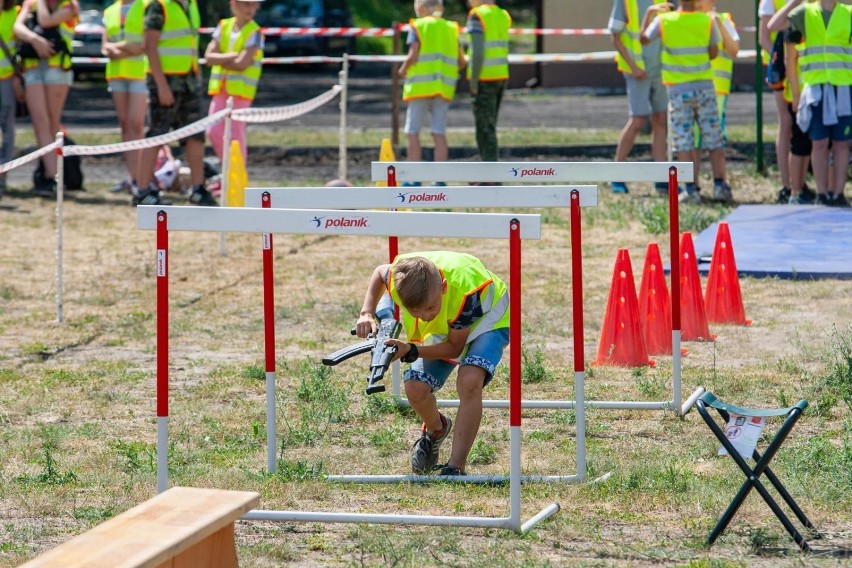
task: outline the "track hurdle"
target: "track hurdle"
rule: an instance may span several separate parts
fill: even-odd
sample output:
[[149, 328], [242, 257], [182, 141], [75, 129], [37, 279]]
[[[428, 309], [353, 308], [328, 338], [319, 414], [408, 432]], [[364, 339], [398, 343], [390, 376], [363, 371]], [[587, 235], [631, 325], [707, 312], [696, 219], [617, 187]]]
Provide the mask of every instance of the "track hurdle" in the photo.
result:
[[538, 239], [541, 235], [540, 215], [527, 215], [448, 213], [409, 213], [403, 216], [390, 212], [358, 212], [334, 210], [312, 210], [137, 206], [137, 229], [156, 230], [157, 324], [157, 473], [158, 493], [168, 489], [168, 385], [169, 325], [168, 294], [169, 260], [168, 239], [169, 231], [245, 232], [264, 234], [264, 240], [273, 233], [341, 235], [479, 238], [505, 239], [509, 240], [510, 345], [510, 484], [509, 517], [463, 517], [426, 515], [358, 514], [319, 512], [255, 510], [245, 515], [243, 519], [301, 522], [369, 523], [498, 528], [524, 533], [559, 510], [558, 503], [552, 503], [525, 522], [521, 522], [521, 246], [522, 239]]
[[[585, 392], [581, 230], [580, 225], [580, 207], [597, 206], [597, 188], [593, 186], [536, 186], [411, 188], [406, 194], [396, 187], [378, 188], [247, 188], [245, 205], [291, 209], [335, 206], [346, 209], [410, 207], [414, 208], [515, 207], [571, 207], [571, 236], [575, 391], [575, 401], [521, 400], [521, 408], [576, 408], [577, 421], [577, 473], [573, 475], [526, 475], [524, 481], [549, 482], [583, 482], [586, 478]], [[271, 242], [272, 237], [265, 235], [263, 243], [264, 269], [264, 312], [267, 391], [267, 426], [268, 470], [274, 472], [276, 465], [276, 411], [274, 403], [275, 369], [275, 334]], [[330, 481], [369, 483], [430, 482], [437, 480], [435, 476], [411, 475], [330, 475], [325, 478]], [[505, 476], [470, 475], [453, 478], [473, 483], [496, 483], [507, 481]], [[407, 404], [400, 391], [399, 363], [393, 365], [392, 393], [399, 402]], [[485, 408], [511, 408], [508, 400], [483, 400]], [[441, 406], [458, 406], [458, 401], [438, 401]], [[388, 260], [393, 261], [397, 251], [392, 247]]]
[[[431, 162], [373, 162], [371, 166], [372, 182], [388, 180], [388, 186], [401, 182], [415, 182], [425, 180], [436, 182], [477, 182], [511, 184], [519, 182], [542, 183], [566, 182], [570, 183], [583, 182], [639, 181], [668, 183], [670, 226], [670, 253], [672, 259], [679, 259], [679, 222], [677, 192], [679, 174], [692, 180], [694, 164], [687, 162], [442, 162], [437, 165]], [[671, 410], [680, 416], [684, 415], [705, 390], [700, 386], [682, 403], [682, 380], [680, 303], [678, 262], [672, 262], [671, 279], [673, 365], [672, 400], [639, 402], [625, 401], [586, 401], [586, 406], [613, 409]], [[440, 404], [452, 404], [441, 400]]]

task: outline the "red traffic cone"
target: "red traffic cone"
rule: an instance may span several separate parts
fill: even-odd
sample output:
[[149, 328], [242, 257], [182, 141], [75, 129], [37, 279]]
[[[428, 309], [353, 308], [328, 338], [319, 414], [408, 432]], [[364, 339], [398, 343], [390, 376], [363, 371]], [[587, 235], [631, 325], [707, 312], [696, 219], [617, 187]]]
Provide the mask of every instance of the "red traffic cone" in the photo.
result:
[[751, 325], [751, 321], [745, 318], [744, 309], [734, 253], [728, 223], [720, 222], [718, 228], [705, 293], [705, 303], [706, 315], [709, 322], [742, 325]]
[[638, 298], [640, 322], [647, 351], [649, 355], [672, 355], [672, 336], [670, 300], [658, 245], [655, 241], [647, 246], [644, 265]]
[[654, 361], [649, 361], [639, 320], [638, 304], [629, 253], [627, 249], [619, 249], [617, 256], [606, 309], [597, 356], [594, 365], [615, 365], [631, 367], [654, 365]]
[[680, 292], [681, 314], [681, 336], [684, 341], [712, 341], [716, 338], [710, 334], [705, 313], [705, 309], [694, 246], [690, 232], [685, 232], [681, 235], [680, 246]]

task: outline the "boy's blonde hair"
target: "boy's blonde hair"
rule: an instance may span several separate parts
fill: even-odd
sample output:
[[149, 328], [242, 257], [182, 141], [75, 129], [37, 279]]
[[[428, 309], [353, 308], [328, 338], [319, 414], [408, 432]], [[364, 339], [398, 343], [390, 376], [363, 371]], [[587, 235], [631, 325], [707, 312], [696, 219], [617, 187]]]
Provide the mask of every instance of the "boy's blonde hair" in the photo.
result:
[[395, 289], [404, 307], [409, 308], [419, 308], [430, 299], [432, 294], [441, 289], [443, 279], [437, 266], [427, 258], [416, 256], [398, 259], [393, 265], [392, 277]]
[[422, 8], [431, 9], [433, 14], [439, 14], [443, 13], [444, 6], [443, 5], [443, 0], [415, 0], [414, 4], [416, 9]]

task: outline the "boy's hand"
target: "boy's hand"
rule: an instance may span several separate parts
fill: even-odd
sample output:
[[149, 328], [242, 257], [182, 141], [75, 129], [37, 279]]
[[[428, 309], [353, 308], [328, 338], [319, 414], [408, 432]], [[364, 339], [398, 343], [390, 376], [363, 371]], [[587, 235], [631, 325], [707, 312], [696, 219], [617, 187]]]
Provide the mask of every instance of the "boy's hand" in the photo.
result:
[[388, 339], [383, 343], [386, 345], [394, 345], [397, 347], [397, 351], [393, 358], [391, 362], [401, 359], [403, 356], [407, 355], [410, 350], [410, 347], [408, 343], [401, 341], [397, 339]]
[[376, 316], [372, 314], [366, 313], [360, 315], [355, 327], [357, 337], [364, 339], [368, 337], [368, 335], [376, 333], [378, 328], [377, 325]]
[[636, 68], [632, 70], [630, 75], [635, 79], [639, 80], [643, 80], [647, 79], [648, 76], [646, 71], [636, 67]]
[[675, 8], [674, 4], [670, 3], [662, 3], [660, 4], [655, 4], [650, 6], [647, 11], [650, 12], [660, 12], [660, 13], [673, 11]]

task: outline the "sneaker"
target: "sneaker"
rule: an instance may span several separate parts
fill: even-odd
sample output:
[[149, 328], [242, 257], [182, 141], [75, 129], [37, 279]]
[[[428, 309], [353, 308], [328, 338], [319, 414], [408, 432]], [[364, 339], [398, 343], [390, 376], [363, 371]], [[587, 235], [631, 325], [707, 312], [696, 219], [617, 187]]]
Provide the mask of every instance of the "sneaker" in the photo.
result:
[[421, 187], [421, 182], [403, 182], [402, 187]]
[[133, 188], [132, 206], [145, 205], [171, 205], [171, 203], [162, 199], [160, 189], [151, 183], [147, 190], [141, 191], [134, 187]]
[[655, 182], [654, 187], [655, 191], [659, 194], [664, 196], [668, 195], [668, 182]]
[[732, 197], [731, 187], [725, 182], [716, 182], [714, 185], [714, 200], [719, 201], [725, 202], [729, 202], [733, 201], [733, 195]]
[[788, 203], [793, 192], [787, 187], [782, 187], [777, 194], [777, 203], [781, 204]]
[[837, 207], [850, 207], [850, 205], [843, 193], [838, 194], [833, 194], [830, 206]]
[[109, 189], [109, 193], [115, 193], [132, 192], [132, 184], [131, 180], [126, 179], [119, 182]]
[[811, 188], [806, 185], [808, 184], [803, 184], [801, 191], [799, 195], [805, 199], [806, 199], [808, 203], [813, 204], [816, 198], [816, 194]]
[[434, 185], [436, 187], [445, 187], [447, 186], [446, 182], [440, 181], [439, 182], [435, 182]]
[[438, 466], [439, 470], [437, 475], [442, 476], [458, 476], [467, 475], [464, 471], [455, 466], [451, 465], [448, 463], [441, 466]]
[[218, 203], [211, 193], [202, 185], [198, 185], [193, 187], [189, 200], [193, 205], [208, 206], [217, 206]]
[[39, 197], [51, 198], [55, 196], [56, 190], [56, 182], [52, 179], [40, 178], [34, 186], [32, 190], [33, 194]]
[[700, 188], [693, 183], [686, 183], [684, 187], [679, 187], [679, 192], [678, 199], [679, 203], [684, 203], [697, 204], [701, 203]]
[[809, 205], [813, 204], [813, 200], [808, 200], [801, 192], [797, 195], [792, 195], [789, 199], [788, 204], [795, 205]]
[[624, 194], [630, 193], [627, 186], [624, 182], [611, 182], [611, 188], [613, 193]]
[[831, 197], [827, 194], [817, 194], [815, 201], [815, 204], [817, 205], [832, 206], [832, 201]]
[[437, 435], [428, 433], [424, 424], [421, 431], [421, 436], [415, 443], [412, 448], [411, 462], [412, 470], [415, 474], [427, 474], [434, 468], [437, 462], [440, 447], [443, 442], [448, 436], [452, 427], [452, 420], [441, 413], [443, 428]]

